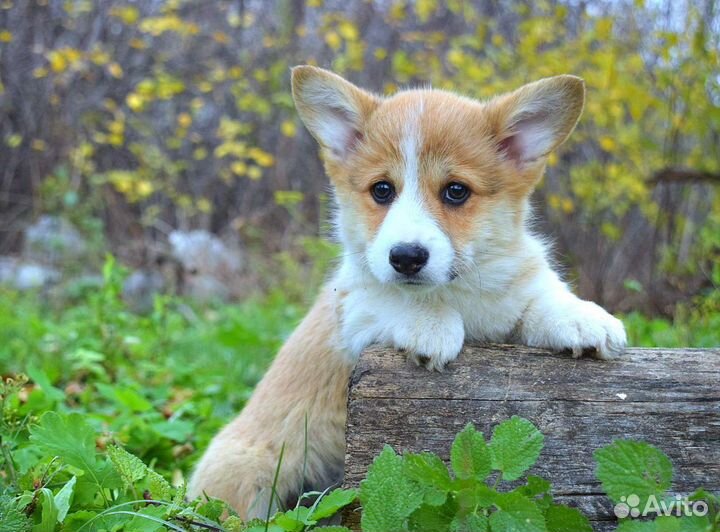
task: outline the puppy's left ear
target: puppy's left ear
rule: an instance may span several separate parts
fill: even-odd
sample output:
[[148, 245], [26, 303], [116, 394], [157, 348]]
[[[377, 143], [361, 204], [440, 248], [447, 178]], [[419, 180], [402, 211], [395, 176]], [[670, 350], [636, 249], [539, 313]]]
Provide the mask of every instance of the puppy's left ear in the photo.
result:
[[580, 78], [568, 75], [561, 75], [530, 83], [511, 93], [497, 98], [489, 104], [493, 110], [495, 134], [499, 142], [498, 149], [520, 166], [528, 165], [542, 160], [554, 149], [563, 143], [574, 129], [582, 113], [585, 97], [585, 82]]
[[368, 92], [361, 89], [332, 72], [312, 66], [299, 66], [292, 69], [292, 94], [299, 114], [307, 129], [325, 150], [327, 155], [339, 161], [345, 158], [362, 138], [364, 133], [364, 123], [380, 103], [380, 99]]

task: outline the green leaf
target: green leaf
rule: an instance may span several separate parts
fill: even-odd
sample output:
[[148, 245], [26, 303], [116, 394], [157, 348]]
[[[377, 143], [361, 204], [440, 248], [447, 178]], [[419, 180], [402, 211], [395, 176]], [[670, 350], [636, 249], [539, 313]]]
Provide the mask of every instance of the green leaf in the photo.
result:
[[360, 498], [363, 508], [361, 523], [364, 532], [385, 532], [403, 529], [406, 521], [412, 512], [421, 505], [424, 491], [404, 475], [402, 461], [396, 454], [390, 446], [386, 446], [383, 450], [375, 459], [368, 471], [367, 478], [360, 483]]
[[2, 528], [2, 532], [29, 532], [32, 527], [32, 522], [18, 506], [17, 500], [5, 495], [0, 495], [0, 513]]
[[489, 446], [491, 454], [493, 468], [502, 472], [502, 478], [509, 481], [516, 480], [535, 463], [543, 447], [544, 438], [541, 432], [529, 421], [514, 415], [512, 418], [498, 425], [495, 429]]
[[30, 440], [37, 444], [40, 449], [53, 456], [61, 457], [65, 463], [82, 470], [88, 475], [97, 486], [107, 488], [117, 487], [119, 479], [110, 464], [98, 460], [95, 448], [95, 431], [88, 425], [80, 414], [62, 415], [52, 411], [48, 411], [41, 418], [39, 424], [30, 428]]
[[444, 530], [448, 530], [452, 521], [457, 516], [458, 506], [451, 498], [446, 503], [440, 506], [424, 504], [412, 513], [408, 521], [408, 529], [413, 532], [436, 532]]
[[710, 521], [707, 516], [699, 517], [700, 516], [685, 517], [663, 516], [651, 521], [629, 520], [621, 522], [617, 529], [617, 532], [708, 532], [712, 530]]
[[57, 521], [62, 524], [69, 510], [71, 503], [75, 485], [77, 481], [77, 477], [73, 476], [58, 492], [54, 497], [55, 505], [58, 511]]
[[419, 454], [413, 453], [404, 454], [403, 460], [404, 473], [412, 480], [424, 487], [425, 491], [424, 498], [424, 502], [433, 506], [438, 506], [444, 503], [452, 486], [452, 480], [445, 464], [436, 454], [424, 452]]
[[326, 532], [352, 532], [352, 530], [346, 527], [340, 526], [329, 526], [325, 527], [317, 527], [312, 530], [322, 530]]
[[39, 496], [38, 498], [41, 504], [41, 522], [37, 524], [33, 527], [33, 532], [54, 532], [59, 513], [51, 490], [47, 488], [41, 488], [39, 491]]
[[494, 504], [495, 500], [499, 494], [493, 489], [482, 483], [478, 483], [475, 485], [460, 489], [455, 492], [455, 497], [461, 509], [466, 513], [470, 513], [474, 512], [476, 508], [489, 508]]
[[44, 451], [52, 455], [62, 457], [65, 463], [83, 470], [90, 470], [96, 468], [95, 431], [87, 425], [81, 415], [75, 414], [64, 416], [54, 412], [46, 412], [42, 417], [38, 425], [30, 429], [30, 440], [34, 442]]
[[478, 432], [471, 423], [468, 423], [464, 429], [457, 435], [452, 445], [450, 455], [452, 468], [458, 479], [471, 479], [483, 480], [489, 475], [491, 463], [489, 451], [482, 432]]
[[115, 469], [127, 487], [131, 486], [138, 481], [144, 478], [147, 474], [148, 468], [139, 458], [133, 455], [122, 448], [114, 445], [107, 446], [107, 453]]
[[156, 500], [170, 500], [172, 493], [172, 488], [165, 478], [154, 470], [148, 469], [147, 472], [148, 483], [151, 496]]
[[489, 525], [488, 518], [482, 515], [471, 514], [462, 517], [456, 516], [451, 523], [450, 528], [450, 532], [487, 532]]
[[545, 520], [541, 512], [535, 503], [529, 499], [517, 493], [509, 493], [499, 494], [494, 503], [498, 509], [489, 516], [490, 528], [492, 532], [546, 532]]
[[315, 520], [308, 519], [310, 508], [300, 506], [294, 509], [278, 513], [273, 517], [273, 522], [278, 525], [284, 530], [290, 532], [299, 532], [309, 525], [316, 524]]
[[42, 389], [49, 399], [55, 402], [62, 402], [65, 398], [65, 393], [51, 384], [46, 372], [38, 368], [34, 364], [30, 364], [27, 369], [27, 373], [34, 383]]
[[321, 498], [311, 515], [313, 519], [317, 520], [329, 517], [336, 514], [339, 510], [350, 504], [357, 499], [357, 491], [352, 489], [336, 489]]
[[597, 464], [596, 475], [602, 484], [603, 489], [614, 503], [621, 503], [621, 498], [635, 495], [640, 498], [640, 506], [644, 507], [651, 495], [662, 498], [663, 493], [670, 488], [672, 477], [672, 464], [663, 452], [647, 443], [628, 440], [617, 440], [611, 444], [596, 451], [594, 455]]
[[551, 489], [551, 483], [541, 477], [530, 475], [527, 478], [527, 484], [518, 488], [517, 491], [526, 496], [531, 498], [543, 494], [550, 493]]
[[548, 532], [594, 532], [587, 518], [580, 510], [563, 505], [552, 505], [545, 513], [546, 528]]

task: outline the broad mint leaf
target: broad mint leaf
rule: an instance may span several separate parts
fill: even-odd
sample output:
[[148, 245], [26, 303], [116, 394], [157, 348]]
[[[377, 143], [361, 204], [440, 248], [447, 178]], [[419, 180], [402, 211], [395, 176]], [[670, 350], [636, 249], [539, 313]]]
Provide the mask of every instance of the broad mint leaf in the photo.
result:
[[450, 526], [450, 532], [488, 532], [489, 523], [488, 518], [481, 515], [471, 514], [463, 517], [455, 517]]
[[432, 506], [439, 506], [445, 503], [448, 491], [450, 491], [452, 486], [452, 481], [446, 466], [442, 460], [435, 454], [424, 452], [426, 453], [409, 453], [403, 456], [403, 465], [405, 475], [410, 479], [416, 482], [425, 489], [424, 502]]
[[594, 456], [597, 463], [596, 476], [601, 481], [603, 489], [614, 503], [620, 503], [623, 499], [633, 495], [639, 497], [640, 501], [639, 505], [641, 509], [645, 506], [649, 497], [653, 495], [659, 498], [670, 488], [672, 477], [672, 464], [663, 452], [647, 443], [629, 440], [617, 440], [611, 444], [596, 451]]
[[410, 514], [419, 507], [423, 499], [423, 490], [404, 475], [403, 470], [402, 460], [391, 447], [386, 446], [383, 450], [375, 459], [368, 471], [367, 478], [360, 483], [360, 498], [363, 508], [361, 523], [364, 532], [385, 532], [403, 529], [406, 521]]
[[523, 495], [531, 498], [543, 494], [550, 493], [551, 489], [551, 483], [541, 477], [530, 475], [527, 478], [527, 484], [518, 488], [517, 491]]
[[498, 509], [489, 516], [490, 528], [492, 532], [546, 532], [545, 520], [541, 512], [535, 503], [529, 499], [517, 493], [509, 493], [499, 494], [494, 503]]
[[552, 505], [545, 513], [546, 528], [548, 532], [593, 532], [592, 528], [586, 516], [576, 508], [572, 508], [564, 505]]
[[501, 471], [503, 480], [513, 481], [517, 479], [535, 463], [543, 447], [544, 437], [540, 431], [529, 421], [514, 415], [512, 418], [498, 425], [495, 429], [489, 446], [492, 459], [492, 468]]
[[628, 520], [621, 522], [617, 529], [617, 532], [708, 532], [712, 530], [710, 521], [707, 516], [701, 517], [698, 516], [686, 517], [663, 516], [651, 521]]
[[451, 499], [444, 504], [439, 506], [432, 506], [425, 503], [413, 512], [408, 521], [408, 529], [413, 532], [435, 532], [448, 530], [452, 521], [456, 517], [458, 510], [458, 505]]
[[331, 492], [322, 497], [322, 498], [315, 507], [311, 517], [316, 520], [322, 519], [336, 514], [339, 510], [352, 503], [357, 497], [357, 491], [350, 489], [336, 489]]
[[464, 429], [457, 435], [452, 445], [450, 456], [452, 468], [457, 478], [462, 479], [470, 479], [485, 480], [489, 474], [491, 465], [490, 454], [482, 432], [478, 432], [471, 423], [468, 423]]
[[460, 489], [455, 492], [455, 498], [462, 510], [461, 513], [471, 513], [478, 509], [483, 509], [490, 508], [494, 503], [499, 494], [493, 489], [482, 483], [477, 483], [477, 485]]
[[138, 481], [144, 478], [147, 474], [148, 468], [139, 458], [119, 447], [111, 444], [107, 449], [107, 453], [115, 469], [127, 487], [131, 486]]

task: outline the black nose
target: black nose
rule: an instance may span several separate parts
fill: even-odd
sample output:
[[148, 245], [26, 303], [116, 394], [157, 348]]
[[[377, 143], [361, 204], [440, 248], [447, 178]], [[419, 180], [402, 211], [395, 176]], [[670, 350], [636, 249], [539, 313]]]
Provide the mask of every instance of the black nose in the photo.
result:
[[389, 262], [397, 272], [408, 276], [416, 274], [426, 265], [430, 254], [426, 248], [417, 244], [404, 243], [394, 246], [390, 251], [389, 258]]

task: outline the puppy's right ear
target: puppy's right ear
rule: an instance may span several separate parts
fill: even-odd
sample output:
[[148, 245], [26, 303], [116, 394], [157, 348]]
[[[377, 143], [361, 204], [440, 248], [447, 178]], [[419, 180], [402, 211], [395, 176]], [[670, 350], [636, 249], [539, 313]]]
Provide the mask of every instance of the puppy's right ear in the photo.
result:
[[351, 152], [359, 140], [363, 137], [364, 123], [380, 103], [379, 98], [357, 87], [336, 74], [320, 68], [309, 66], [297, 66], [292, 69], [292, 95], [300, 117], [309, 131], [324, 149], [327, 155], [341, 161]]

